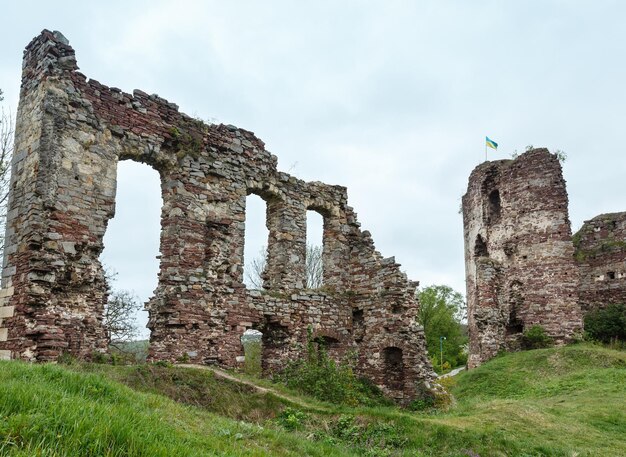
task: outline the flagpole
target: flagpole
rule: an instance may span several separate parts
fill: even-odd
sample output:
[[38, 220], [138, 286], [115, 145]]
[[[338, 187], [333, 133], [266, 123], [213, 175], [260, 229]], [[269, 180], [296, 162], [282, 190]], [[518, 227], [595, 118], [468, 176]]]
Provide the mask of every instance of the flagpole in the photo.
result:
[[485, 163], [487, 160], [487, 144], [485, 140]]

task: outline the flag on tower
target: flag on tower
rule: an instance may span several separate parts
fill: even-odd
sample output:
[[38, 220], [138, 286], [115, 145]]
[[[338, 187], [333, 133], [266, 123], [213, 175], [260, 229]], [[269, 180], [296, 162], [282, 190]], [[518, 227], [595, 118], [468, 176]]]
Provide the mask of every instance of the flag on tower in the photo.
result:
[[497, 150], [498, 144], [494, 141], [490, 139], [488, 138], [490, 137], [486, 137], [486, 146], [491, 148], [495, 150]]

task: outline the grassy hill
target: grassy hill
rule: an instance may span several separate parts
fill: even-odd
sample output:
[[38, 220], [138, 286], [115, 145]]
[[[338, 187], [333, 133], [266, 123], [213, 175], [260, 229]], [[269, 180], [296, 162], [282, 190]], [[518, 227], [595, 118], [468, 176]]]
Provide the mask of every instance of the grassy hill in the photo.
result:
[[251, 387], [218, 378], [207, 370], [151, 365], [125, 366], [91, 365], [31, 365], [15, 362], [0, 362], [0, 456], [209, 456], [213, 455], [254, 456], [347, 456], [354, 455], [383, 456], [626, 456], [626, 353], [585, 344], [504, 355], [475, 370], [461, 374], [452, 388], [456, 401], [448, 412], [428, 411], [418, 413], [391, 407], [351, 408], [327, 404], [280, 389], [287, 397], [259, 392]]

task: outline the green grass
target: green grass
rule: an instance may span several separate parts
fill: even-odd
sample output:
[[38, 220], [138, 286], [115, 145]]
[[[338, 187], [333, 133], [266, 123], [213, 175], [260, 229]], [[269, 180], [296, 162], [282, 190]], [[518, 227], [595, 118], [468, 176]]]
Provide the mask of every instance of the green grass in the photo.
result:
[[17, 362], [2, 362], [0, 368], [0, 456], [15, 456], [209, 456], [213, 455], [254, 456], [280, 455], [289, 456], [316, 455], [343, 455], [350, 451], [304, 440], [288, 432], [224, 418], [201, 409], [181, 405], [163, 396], [138, 392], [97, 374], [74, 372], [61, 366], [45, 365], [29, 365]]
[[120, 382], [138, 391], [163, 395], [177, 402], [199, 407], [224, 417], [255, 423], [262, 423], [267, 420], [275, 418], [284, 408], [293, 405], [273, 395], [258, 393], [251, 387], [231, 382], [218, 378], [210, 371], [173, 366], [163, 366], [152, 364], [121, 366], [98, 365], [92, 364], [74, 366], [74, 368], [101, 374], [114, 381]]
[[[621, 456], [626, 454], [626, 353], [590, 345], [575, 345], [563, 348], [544, 349], [511, 354], [497, 358], [477, 369], [461, 374], [453, 391], [459, 402], [454, 409], [438, 418], [439, 423], [455, 427], [471, 435], [472, 444], [480, 455]], [[483, 433], [488, 445], [473, 439]]]
[[[83, 365], [62, 366], [30, 365], [13, 362], [0, 364], [0, 444], [0, 455], [91, 456], [295, 455], [442, 456], [626, 456], [626, 352], [588, 345], [576, 345], [563, 348], [550, 348], [501, 356], [474, 370], [460, 374], [451, 389], [457, 401], [449, 410], [415, 413], [393, 407], [353, 408], [306, 400], [307, 407], [269, 395], [256, 393], [250, 388], [214, 377], [210, 372], [179, 367]], [[297, 393], [281, 387], [281, 391], [297, 398]]]

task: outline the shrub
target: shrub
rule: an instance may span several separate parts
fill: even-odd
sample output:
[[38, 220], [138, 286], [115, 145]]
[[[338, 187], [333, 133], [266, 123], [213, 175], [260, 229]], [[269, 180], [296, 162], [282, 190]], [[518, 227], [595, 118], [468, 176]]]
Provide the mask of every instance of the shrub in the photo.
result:
[[100, 352], [98, 351], [93, 351], [91, 355], [91, 360], [93, 363], [100, 364], [104, 364], [108, 363], [110, 358], [109, 354]]
[[76, 357], [69, 353], [64, 351], [58, 356], [57, 361], [58, 364], [70, 365], [74, 364], [77, 360], [76, 361]]
[[522, 338], [522, 344], [525, 349], [534, 349], [545, 348], [550, 347], [553, 343], [553, 339], [548, 335], [543, 327], [539, 325], [534, 325], [524, 332]]
[[441, 410], [447, 410], [453, 401], [452, 396], [449, 391], [455, 385], [455, 381], [452, 377], [438, 378], [431, 387], [428, 387], [423, 383], [417, 385], [417, 394], [415, 399], [408, 405], [408, 409], [414, 411]]
[[330, 424], [328, 435], [350, 445], [351, 447], [364, 448], [371, 451], [365, 455], [394, 455], [393, 450], [400, 448], [406, 444], [407, 440], [398, 430], [394, 423], [380, 422], [367, 422], [361, 418], [349, 414], [340, 416]]
[[428, 394], [430, 395], [419, 396], [412, 401], [408, 406], [408, 409], [414, 411], [423, 411], [428, 410], [434, 408], [435, 404], [435, 400], [434, 395]]
[[604, 309], [600, 309], [589, 312], [584, 319], [585, 330], [588, 336], [595, 340], [605, 343], [609, 343], [616, 340], [622, 341], [626, 341], [626, 305], [622, 304], [610, 304]]
[[386, 399], [380, 390], [368, 380], [357, 377], [354, 373], [353, 368], [355, 357], [348, 357], [338, 364], [329, 357], [324, 345], [316, 343], [312, 338], [311, 332], [309, 329], [308, 354], [305, 360], [291, 361], [284, 370], [274, 377], [275, 380], [302, 393], [312, 396], [320, 400], [353, 406], [362, 405], [366, 406], [387, 405], [391, 404], [391, 400]]
[[291, 408], [287, 408], [282, 411], [276, 420], [281, 425], [286, 429], [290, 431], [298, 430], [302, 429], [304, 425], [308, 418], [307, 414], [297, 409]]

